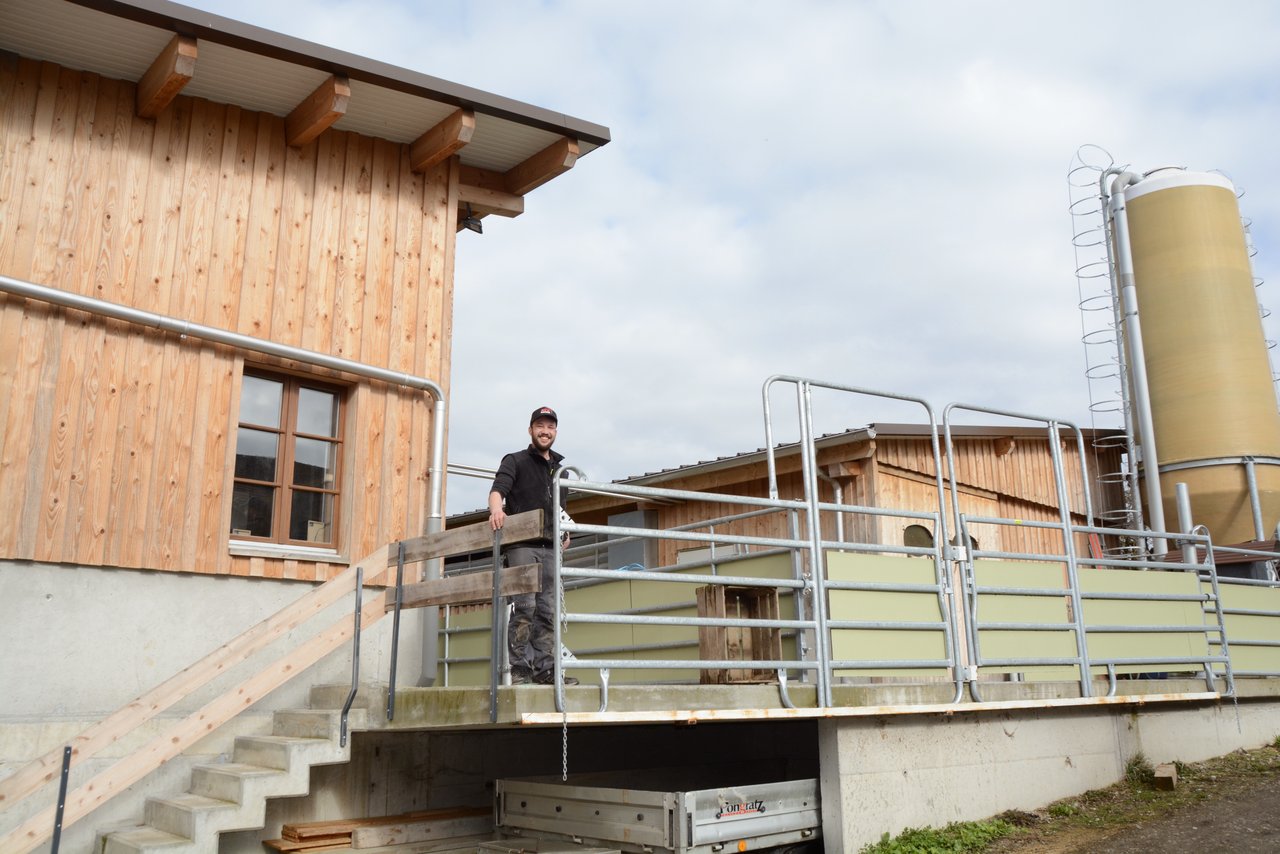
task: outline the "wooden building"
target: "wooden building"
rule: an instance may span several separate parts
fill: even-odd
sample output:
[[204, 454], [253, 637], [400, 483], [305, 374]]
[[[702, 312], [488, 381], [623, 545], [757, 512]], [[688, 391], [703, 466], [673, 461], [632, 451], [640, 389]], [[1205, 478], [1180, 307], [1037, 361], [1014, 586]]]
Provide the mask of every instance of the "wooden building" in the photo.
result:
[[[442, 522], [446, 401], [449, 389], [456, 234], [492, 216], [519, 216], [527, 195], [609, 141], [608, 128], [558, 112], [284, 36], [162, 0], [4, 0], [0, 5], [0, 516], [0, 632], [0, 779], [42, 756], [253, 627], [376, 550]], [[202, 756], [227, 755], [235, 733], [270, 732], [272, 709], [306, 707], [310, 685], [291, 685], [256, 703], [200, 749], [166, 763], [164, 774], [180, 774]], [[98, 824], [141, 814], [141, 798], [164, 778], [131, 790], [95, 816]], [[15, 805], [0, 792], [0, 837], [51, 800], [42, 794]], [[386, 678], [387, 633], [374, 625], [360, 655]], [[346, 679], [351, 655], [343, 649], [309, 671], [317, 681]], [[227, 667], [220, 687], [176, 698], [171, 714], [194, 713], [234, 675]], [[102, 755], [72, 769], [78, 782], [119, 757], [119, 730]], [[281, 623], [280, 643], [297, 645], [321, 633], [301, 619]], [[93, 827], [86, 822], [63, 845], [89, 851]], [[351, 616], [349, 598], [325, 610]]]
[[[823, 436], [816, 440], [820, 500], [854, 506], [945, 515], [951, 539], [956, 530], [950, 476], [954, 469], [959, 510], [963, 515], [1040, 522], [1061, 522], [1048, 434], [1044, 429], [1001, 426], [952, 428], [954, 459], [947, 465], [945, 443], [940, 440], [943, 485], [941, 510], [932, 441], [927, 427], [905, 424], [871, 424], [864, 428]], [[761, 450], [624, 479], [620, 483], [669, 489], [762, 497], [769, 495], [767, 455]], [[1083, 463], [1075, 440], [1062, 440], [1060, 450], [1072, 524], [1087, 524], [1084, 485], [1087, 479], [1094, 517], [1123, 506], [1123, 494], [1111, 474], [1121, 470], [1119, 450], [1114, 447], [1094, 448], [1097, 431], [1083, 431], [1085, 451]], [[610, 496], [584, 495], [570, 500], [568, 509], [576, 521], [600, 525], [634, 512], [646, 512], [645, 526], [668, 529], [741, 513], [744, 507], [711, 501], [645, 501]], [[910, 537], [936, 534], [935, 522], [904, 516], [824, 512], [821, 521], [823, 540], [892, 545], [921, 545]], [[969, 533], [983, 550], [1060, 554], [1064, 544], [1058, 532], [1044, 528], [976, 523]], [[800, 458], [794, 445], [775, 450], [778, 497], [796, 499], [804, 496]], [[762, 537], [785, 537], [787, 522], [784, 514], [775, 513], [717, 525], [717, 532]], [[649, 560], [666, 567], [679, 561], [680, 543], [665, 539]]]
[[[607, 129], [487, 93], [311, 45], [158, 0], [7, 0], [0, 16], [0, 276], [429, 380], [448, 393], [455, 236], [462, 218], [520, 214], [525, 195], [609, 139]], [[433, 409], [423, 392], [147, 328], [0, 293], [0, 559], [320, 581], [382, 543], [422, 532], [427, 514]]]

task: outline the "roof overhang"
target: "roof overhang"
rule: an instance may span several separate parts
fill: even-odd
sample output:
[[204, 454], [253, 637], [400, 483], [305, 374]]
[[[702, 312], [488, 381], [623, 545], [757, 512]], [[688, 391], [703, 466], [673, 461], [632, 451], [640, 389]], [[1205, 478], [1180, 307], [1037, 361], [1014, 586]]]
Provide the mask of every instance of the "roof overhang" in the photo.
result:
[[518, 215], [523, 209], [523, 195], [573, 166], [575, 159], [610, 141], [609, 130], [604, 126], [420, 73], [326, 47], [163, 0], [5, 0], [0, 5], [0, 50], [139, 84], [139, 113], [161, 109], [178, 93], [284, 117], [291, 144], [302, 145], [329, 127], [410, 145], [414, 168], [421, 171], [456, 153], [463, 167], [460, 202], [472, 204], [476, 214]]

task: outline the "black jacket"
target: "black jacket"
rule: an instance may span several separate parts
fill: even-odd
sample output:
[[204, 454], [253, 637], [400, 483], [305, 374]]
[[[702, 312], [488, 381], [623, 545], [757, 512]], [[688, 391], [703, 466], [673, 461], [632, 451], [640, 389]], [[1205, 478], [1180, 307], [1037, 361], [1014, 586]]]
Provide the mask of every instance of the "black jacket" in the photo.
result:
[[[549, 460], [542, 457], [531, 445], [524, 450], [508, 454], [502, 459], [490, 491], [500, 493], [505, 502], [505, 513], [512, 514], [539, 509], [544, 510], [543, 542], [535, 541], [531, 544], [547, 546], [553, 544], [554, 534], [553, 503], [552, 491], [554, 471], [565, 457], [551, 449]], [[561, 507], [567, 499], [567, 489], [561, 488]]]

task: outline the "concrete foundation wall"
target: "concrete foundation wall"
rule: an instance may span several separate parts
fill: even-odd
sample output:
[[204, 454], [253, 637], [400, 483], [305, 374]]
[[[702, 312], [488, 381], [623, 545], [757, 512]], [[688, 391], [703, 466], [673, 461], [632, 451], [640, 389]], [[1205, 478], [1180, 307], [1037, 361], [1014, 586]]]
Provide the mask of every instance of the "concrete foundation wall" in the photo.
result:
[[[314, 588], [312, 583], [278, 580], [0, 561], [0, 624], [3, 628], [4, 655], [0, 656], [0, 779], [30, 761], [66, 744], [85, 729], [196, 662]], [[93, 827], [140, 819], [146, 796], [185, 791], [192, 764], [229, 758], [235, 735], [269, 733], [273, 709], [309, 707], [308, 693], [314, 684], [351, 682], [351, 646], [343, 646], [163, 767], [63, 833], [63, 851], [90, 850]], [[138, 732], [72, 769], [69, 786], [73, 789], [186, 716], [353, 609], [353, 596], [348, 596], [169, 710]], [[390, 666], [391, 618], [366, 629], [361, 638], [361, 680], [386, 682]], [[420, 632], [416, 612], [403, 618], [397, 680], [414, 685], [420, 669]], [[56, 801], [56, 784], [50, 784], [30, 798], [0, 810], [0, 834]]]
[[1280, 701], [1262, 701], [1136, 706], [1105, 706], [1076, 708], [827, 719], [818, 726], [825, 849], [830, 854], [856, 851], [887, 833], [894, 835], [909, 827], [942, 826], [950, 822], [985, 819], [1010, 809], [1028, 810], [1093, 789], [1107, 786], [1123, 778], [1127, 761], [1141, 751], [1152, 764], [1177, 760], [1192, 762], [1272, 742], [1280, 732]]

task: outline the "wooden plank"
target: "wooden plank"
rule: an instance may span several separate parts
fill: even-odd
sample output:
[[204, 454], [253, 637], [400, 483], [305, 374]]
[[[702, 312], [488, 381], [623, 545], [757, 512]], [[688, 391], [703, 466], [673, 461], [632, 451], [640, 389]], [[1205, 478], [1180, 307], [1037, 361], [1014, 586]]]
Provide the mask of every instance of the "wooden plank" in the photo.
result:
[[[95, 776], [66, 797], [62, 828], [67, 828], [112, 797], [135, 783], [268, 694], [311, 666], [351, 637], [354, 629], [352, 616], [348, 614], [264, 669], [213, 700], [181, 722]], [[51, 837], [56, 807], [51, 805], [28, 820], [0, 840], [0, 850], [24, 854]], [[369, 627], [385, 614], [386, 591], [369, 598], [361, 611], [362, 627]], [[375, 556], [374, 566], [383, 559], [380, 554]]]
[[[153, 342], [159, 340], [159, 334], [145, 332], [136, 327], [125, 326], [124, 375], [118, 387], [119, 406], [122, 413], [112, 454], [109, 508], [112, 523], [106, 526], [103, 563], [116, 566], [128, 565], [123, 556], [126, 546], [134, 541], [131, 513], [135, 498], [142, 487], [139, 468], [135, 461], [139, 436], [147, 434], [145, 418], [147, 411], [153, 411], [152, 402], [140, 402], [140, 372], [137, 367], [150, 360]], [[146, 274], [142, 251], [146, 229], [145, 216], [151, 158], [134, 156], [134, 152], [152, 152], [157, 125], [167, 127], [169, 122], [135, 121], [132, 91], [121, 93], [129, 99], [125, 108], [129, 128], [126, 164], [123, 174], [121, 217], [116, 220], [121, 234], [114, 244], [115, 254], [121, 261], [117, 299], [124, 304], [135, 304], [135, 294], [140, 288], [139, 279]]]
[[[402, 609], [454, 604], [477, 604], [491, 601], [493, 589], [493, 571], [482, 571], [404, 585], [401, 605]], [[500, 596], [511, 596], [537, 592], [541, 589], [538, 563], [502, 569]], [[388, 603], [388, 610], [394, 609], [394, 600]]]
[[287, 144], [292, 147], [302, 147], [313, 141], [346, 113], [350, 101], [351, 91], [348, 78], [342, 74], [332, 74], [324, 81], [305, 99], [296, 106], [286, 118], [285, 124]]
[[[398, 188], [394, 226], [393, 260], [388, 279], [391, 297], [389, 316], [387, 365], [389, 369], [413, 373], [414, 332], [422, 275], [422, 217], [420, 212], [423, 178], [410, 170], [407, 149], [400, 145], [398, 163]], [[418, 506], [426, 503], [425, 493], [416, 488], [419, 482], [412, 465], [415, 420], [429, 409], [431, 398], [423, 392], [391, 387], [388, 391], [386, 433], [389, 451], [384, 462], [389, 479], [383, 491], [384, 536], [388, 539], [402, 539], [422, 531], [422, 527], [414, 524]]]
[[[134, 381], [137, 385], [137, 425], [129, 463], [133, 480], [118, 524], [123, 528], [122, 564], [126, 566], [152, 566], [158, 547], [156, 534], [157, 505], [163, 492], [155, 485], [168, 465], [167, 454], [173, 399], [171, 384], [176, 376], [176, 343], [161, 333], [148, 333], [147, 352], [135, 365]], [[191, 114], [189, 99], [180, 99], [156, 119], [150, 160], [137, 282], [133, 297], [136, 307], [162, 314], [169, 314], [171, 290], [170, 286], [179, 238], [180, 205]]]
[[[119, 436], [120, 392], [130, 371], [125, 359], [129, 339], [127, 323], [100, 319], [96, 322], [101, 332], [90, 350], [99, 354], [94, 360], [94, 376], [86, 376], [87, 404], [82, 411], [80, 460], [74, 465], [84, 472], [84, 492], [77, 519], [75, 538], [68, 541], [67, 557], [82, 565], [100, 565], [104, 562], [110, 518], [110, 495], [117, 475], [111, 466]], [[133, 89], [120, 82], [104, 78], [99, 85], [99, 104], [95, 121], [95, 136], [104, 149], [103, 178], [97, 186], [101, 201], [97, 217], [89, 294], [115, 302], [123, 302], [123, 270], [126, 262], [118, 248], [128, 223], [123, 178], [127, 173], [133, 111]]]
[[467, 145], [473, 137], [475, 128], [475, 115], [473, 110], [460, 108], [414, 141], [410, 147], [410, 166], [414, 172], [424, 172], [444, 161]]
[[470, 816], [415, 821], [378, 826], [356, 827], [351, 834], [351, 847], [358, 850], [391, 845], [398, 845], [489, 833], [493, 831], [492, 811], [487, 809]]
[[212, 241], [214, 249], [208, 277], [209, 286], [203, 311], [203, 323], [221, 329], [234, 330], [237, 326], [240, 291], [246, 265], [246, 246], [249, 232], [250, 202], [254, 179], [254, 161], [257, 142], [257, 120], [253, 113], [235, 106], [227, 106], [224, 119], [224, 136], [219, 176], [217, 214]]
[[282, 828], [282, 836], [292, 840], [303, 840], [326, 836], [345, 835], [349, 837], [358, 828], [402, 824], [407, 822], [454, 818], [490, 814], [493, 810], [489, 807], [481, 807], [471, 808], [463, 807], [413, 811], [402, 814], [305, 822], [296, 822], [284, 824]]
[[[82, 732], [72, 740], [72, 768], [104, 749], [116, 742], [229, 669], [308, 621], [351, 592], [359, 568], [363, 567], [367, 574], [376, 575], [385, 565], [385, 547], [349, 567], [329, 582], [309, 592], [218, 648], [208, 655]], [[0, 807], [7, 807], [59, 776], [64, 747], [59, 746], [0, 781]]]
[[359, 490], [358, 513], [354, 519], [356, 529], [353, 533], [353, 542], [360, 544], [356, 549], [357, 553], [363, 552], [375, 542], [386, 542], [387, 538], [382, 534], [382, 491], [384, 483], [383, 463], [387, 400], [386, 387], [368, 388], [356, 422], [357, 428], [355, 436], [349, 436], [345, 442], [347, 448], [354, 446], [361, 455], [356, 471], [356, 475], [352, 491]]
[[335, 131], [321, 136], [316, 142], [315, 172], [312, 202], [313, 206], [311, 248], [306, 275], [305, 315], [307, 319], [302, 335], [302, 347], [313, 351], [328, 352], [331, 344], [341, 222], [341, 204], [345, 165], [346, 135]]
[[365, 289], [367, 243], [370, 239], [369, 226], [371, 195], [373, 140], [357, 134], [348, 135], [342, 202], [342, 226], [338, 241], [341, 250], [338, 260], [337, 288], [335, 292], [334, 336], [331, 353], [345, 358], [359, 359]]
[[249, 227], [244, 251], [247, 259], [253, 259], [246, 266], [242, 283], [236, 332], [254, 337], [270, 338], [271, 304], [279, 238], [279, 220], [283, 197], [283, 121], [274, 116], [259, 113], [253, 167]]
[[[50, 315], [50, 321], [61, 327], [60, 361], [53, 401], [53, 421], [48, 436], [44, 478], [40, 490], [42, 505], [36, 536], [36, 559], [58, 562], [64, 559], [68, 537], [73, 541], [78, 532], [66, 523], [81, 506], [83, 471], [76, 472], [73, 464], [82, 441], [78, 431], [85, 394], [85, 378], [94, 370], [95, 354], [88, 352], [98, 324], [91, 325], [91, 315], [59, 310]], [[58, 247], [51, 281], [72, 292], [83, 293], [88, 285], [81, 256], [92, 258], [92, 238], [97, 194], [85, 191], [103, 171], [95, 156], [93, 125], [98, 106], [97, 75], [77, 74], [75, 78], [76, 102], [74, 125], [64, 147], [65, 167], [61, 221], [50, 242]]]
[[331, 841], [318, 843], [305, 841], [301, 842], [291, 841], [286, 839], [264, 840], [263, 844], [275, 850], [285, 852], [316, 852], [349, 849], [349, 836], [343, 841], [335, 842]]
[[[21, 219], [29, 170], [35, 165], [28, 154], [34, 138], [32, 127], [39, 87], [39, 65], [10, 54], [0, 55], [0, 161], [8, 165], [0, 171], [0, 233], [7, 236], [0, 243], [0, 269], [17, 274], [24, 273], [26, 268], [17, 266], [17, 247], [23, 244], [29, 245], [35, 230]], [[20, 336], [26, 300], [3, 295], [0, 299], [0, 486], [4, 483], [4, 466], [8, 418], [16, 384], [21, 389], [31, 378], [23, 374], [24, 382], [18, 383]], [[8, 540], [14, 526], [6, 526], [10, 531], [0, 531], [0, 546], [8, 553]], [[4, 501], [6, 494], [0, 489], [0, 501]]]
[[[212, 408], [225, 392], [225, 381], [219, 388], [212, 382], [218, 359], [213, 345], [190, 340], [180, 341], [182, 374], [177, 389], [185, 390], [185, 405], [173, 432], [177, 454], [170, 478], [176, 480], [173, 515], [167, 522], [172, 533], [167, 539], [168, 568], [207, 573], [216, 570], [216, 564], [197, 562], [196, 555], [201, 523], [201, 501], [206, 491], [205, 464], [211, 438], [215, 438], [213, 453], [220, 467], [223, 456], [209, 422], [219, 410]], [[220, 180], [227, 115], [226, 107], [202, 100], [196, 102], [189, 145], [180, 232], [183, 244], [174, 282], [181, 292], [176, 316], [203, 321], [207, 291], [222, 284], [210, 282], [209, 273], [217, 250], [210, 236], [217, 234]]]
[[366, 270], [362, 328], [364, 332], [359, 351], [361, 362], [386, 367], [391, 337], [387, 332], [393, 301], [396, 254], [395, 242], [399, 187], [399, 146], [384, 140], [373, 140], [369, 225], [369, 238], [366, 248]]
[[270, 327], [273, 341], [291, 346], [301, 346], [303, 330], [307, 322], [305, 312], [307, 283], [300, 274], [308, 268], [312, 212], [316, 167], [316, 146], [309, 145], [303, 148], [286, 148], [283, 153], [284, 166], [283, 195], [279, 225], [278, 262], [275, 268]]
[[[17, 494], [5, 496], [5, 509], [18, 507], [16, 548], [11, 557], [36, 560], [47, 551], [48, 539], [37, 541], [37, 537], [48, 530], [42, 517], [50, 500], [44, 490], [50, 442], [33, 440], [34, 436], [50, 436], [58, 418], [57, 397], [66, 313], [61, 310], [29, 311], [21, 335], [39, 339], [33, 376], [35, 390], [17, 411], [23, 426], [8, 431], [11, 452], [17, 455]], [[48, 166], [39, 170], [39, 186], [33, 181], [28, 192], [34, 193], [36, 208], [33, 219], [24, 221], [35, 222], [35, 241], [30, 254], [30, 279], [39, 283], [56, 284], [61, 241], [50, 237], [62, 236], [73, 135], [79, 99], [80, 74], [54, 67], [52, 75], [41, 78], [41, 101], [51, 97], [51, 118], [47, 150]]]
[[[487, 522], [467, 526], [424, 535], [404, 541], [406, 563], [479, 551], [492, 548], [494, 535]], [[503, 527], [502, 543], [506, 545], [540, 538], [543, 534], [542, 510], [534, 510], [507, 516]], [[394, 543], [388, 553], [390, 565], [396, 562], [396, 551]]]
[[381, 825], [395, 825], [405, 822], [428, 818], [437, 813], [441, 813], [448, 817], [456, 816], [462, 811], [451, 809], [444, 810], [422, 809], [415, 812], [398, 814], [398, 816], [371, 816], [363, 818], [333, 818], [312, 822], [290, 822], [280, 829], [280, 835], [292, 840], [320, 839], [326, 836], [350, 836], [357, 827], [377, 827]]
[[175, 35], [152, 63], [139, 82], [137, 90], [137, 114], [143, 118], [154, 118], [168, 106], [194, 76], [198, 52], [196, 38], [182, 35]]
[[[442, 378], [432, 360], [439, 345], [430, 339], [438, 333], [439, 323], [428, 320], [430, 311], [439, 311], [439, 293], [445, 271], [442, 254], [454, 233], [452, 220], [445, 222], [452, 210], [448, 206], [448, 178], [454, 157], [423, 174], [417, 214], [411, 218], [417, 225], [417, 241], [422, 250], [417, 258], [417, 302], [412, 307], [412, 315], [406, 325], [412, 350], [409, 356], [413, 374]], [[409, 470], [413, 478], [413, 489], [408, 528], [410, 533], [426, 530], [430, 486], [429, 469], [433, 451], [431, 426], [435, 407], [424, 405], [414, 409]]]

